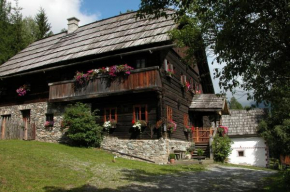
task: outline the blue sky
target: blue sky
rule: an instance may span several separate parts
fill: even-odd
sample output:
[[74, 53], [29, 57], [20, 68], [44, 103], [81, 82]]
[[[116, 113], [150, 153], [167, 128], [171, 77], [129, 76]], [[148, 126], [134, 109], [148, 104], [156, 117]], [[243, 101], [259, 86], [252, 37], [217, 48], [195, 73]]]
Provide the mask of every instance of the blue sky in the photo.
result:
[[[138, 10], [140, 2], [140, 0], [19, 0], [19, 6], [23, 8], [22, 13], [25, 18], [29, 16], [34, 17], [37, 13], [39, 11], [40, 7], [44, 8], [52, 27], [52, 31], [55, 33], [59, 33], [63, 28], [67, 28], [67, 18], [73, 17], [77, 17], [80, 21], [80, 25], [84, 25], [98, 20], [118, 15], [120, 12], [124, 13], [128, 10]], [[251, 103], [246, 100], [245, 92], [238, 90], [238, 94], [234, 96], [244, 105], [248, 105]], [[223, 67], [217, 64], [211, 65], [213, 58], [208, 55], [209, 66], [212, 74], [214, 68], [220, 68]], [[216, 93], [220, 93], [221, 89], [219, 88], [217, 79], [213, 79], [214, 87]], [[230, 98], [232, 94], [228, 92], [226, 97]], [[8, 0], [13, 4], [15, 2], [12, 0]]]
[[121, 11], [123, 13], [127, 11], [128, 10], [138, 10], [140, 2], [139, 0], [83, 0], [82, 3], [81, 7], [81, 11], [85, 13], [92, 14], [96, 12], [96, 11], [100, 12], [100, 19], [104, 19], [110, 17], [118, 15]]

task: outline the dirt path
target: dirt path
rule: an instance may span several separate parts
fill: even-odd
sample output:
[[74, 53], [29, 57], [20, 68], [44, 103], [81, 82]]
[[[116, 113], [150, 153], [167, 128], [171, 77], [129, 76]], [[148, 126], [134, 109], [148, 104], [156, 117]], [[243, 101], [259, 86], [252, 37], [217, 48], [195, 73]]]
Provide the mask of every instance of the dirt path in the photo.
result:
[[119, 190], [124, 191], [156, 191], [160, 192], [164, 191], [168, 192], [175, 191], [179, 192], [182, 191], [205, 192], [205, 191], [209, 192], [213, 191], [218, 192], [227, 192], [254, 191], [261, 190], [263, 186], [263, 178], [271, 175], [277, 173], [274, 171], [269, 171], [255, 170], [243, 168], [231, 167], [216, 165], [212, 165], [205, 171], [200, 172], [184, 173], [181, 175], [174, 175], [158, 176], [149, 179], [151, 180], [147, 182], [139, 182], [129, 186], [123, 188], [119, 188]]

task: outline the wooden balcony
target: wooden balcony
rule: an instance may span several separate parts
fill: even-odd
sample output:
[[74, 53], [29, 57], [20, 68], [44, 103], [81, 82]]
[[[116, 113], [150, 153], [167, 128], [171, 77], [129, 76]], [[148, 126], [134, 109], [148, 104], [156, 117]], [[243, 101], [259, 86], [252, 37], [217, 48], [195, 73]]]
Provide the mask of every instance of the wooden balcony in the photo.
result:
[[158, 91], [162, 89], [161, 79], [158, 66], [148, 68], [132, 70], [130, 76], [121, 76], [111, 79], [107, 76], [102, 76], [90, 81], [86, 86], [75, 88], [73, 80], [51, 83], [49, 85], [49, 101], [53, 102], [62, 101], [68, 101], [86, 99], [109, 96], [112, 95], [134, 93], [138, 92], [153, 91]]

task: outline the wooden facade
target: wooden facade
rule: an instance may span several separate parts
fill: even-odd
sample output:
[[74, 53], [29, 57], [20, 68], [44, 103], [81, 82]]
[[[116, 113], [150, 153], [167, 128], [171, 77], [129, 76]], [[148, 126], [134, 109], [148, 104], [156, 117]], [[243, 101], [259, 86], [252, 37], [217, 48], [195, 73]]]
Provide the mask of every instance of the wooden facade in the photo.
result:
[[[86, 43], [91, 42], [90, 35], [96, 35], [92, 31], [100, 26], [94, 23], [83, 27], [73, 35], [58, 35], [36, 42], [0, 68], [0, 78], [4, 78], [0, 83], [0, 106], [16, 105], [44, 101], [51, 103], [69, 104], [76, 102], [90, 103], [93, 110], [98, 109], [100, 118], [97, 123], [103, 124], [107, 118], [111, 118], [112, 114], [106, 117], [106, 109], [110, 112], [112, 108], [117, 122], [117, 127], [110, 131], [109, 135], [127, 139], [156, 139], [162, 137], [186, 141], [191, 140], [188, 133], [184, 131], [185, 127], [194, 125], [195, 121], [189, 111], [189, 107], [195, 94], [213, 93], [213, 86], [207, 81], [207, 88], [203, 89], [204, 83], [198, 70], [199, 64], [189, 66], [183, 63], [180, 54], [173, 48], [173, 44], [169, 39], [166, 32], [175, 27], [173, 20], [149, 21], [135, 21], [134, 14], [127, 14], [99, 22], [103, 26], [100, 30], [111, 28], [111, 35], [115, 42], [110, 40], [106, 41], [102, 35], [93, 38], [101, 38], [103, 48], [96, 52], [95, 44], [82, 45], [83, 37], [89, 38]], [[122, 64], [127, 64], [135, 69], [127, 76], [119, 76], [112, 79], [107, 76], [99, 76], [82, 86], [77, 86], [73, 78], [76, 71], [85, 71]], [[142, 135], [132, 130], [132, 123], [138, 110], [146, 116], [147, 127], [142, 130]], [[156, 123], [161, 119], [165, 125], [169, 119], [177, 123], [177, 130], [171, 134], [167, 134], [166, 125], [156, 129]], [[137, 26], [129, 28], [138, 36], [132, 36], [131, 40], [124, 33], [128, 30], [124, 27], [114, 34], [114, 27], [119, 22], [129, 26]], [[23, 97], [18, 97], [15, 91], [19, 86], [30, 83], [31, 90]], [[87, 49], [81, 53], [74, 53], [80, 46]], [[50, 44], [46, 53], [43, 46]], [[60, 46], [64, 46], [67, 51], [63, 53]], [[208, 68], [203, 68], [204, 73], [209, 74]], [[34, 51], [39, 49], [39, 54], [35, 55]], [[19, 65], [23, 58], [24, 65]], [[128, 24], [124, 21], [130, 17]], [[159, 25], [167, 27], [161, 29]], [[67, 58], [60, 55], [67, 54]], [[142, 32], [144, 25], [146, 30]], [[172, 73], [169, 76], [169, 69]], [[44, 56], [39, 56], [43, 52]], [[56, 59], [52, 60], [54, 55]], [[49, 38], [53, 40], [49, 42]]]

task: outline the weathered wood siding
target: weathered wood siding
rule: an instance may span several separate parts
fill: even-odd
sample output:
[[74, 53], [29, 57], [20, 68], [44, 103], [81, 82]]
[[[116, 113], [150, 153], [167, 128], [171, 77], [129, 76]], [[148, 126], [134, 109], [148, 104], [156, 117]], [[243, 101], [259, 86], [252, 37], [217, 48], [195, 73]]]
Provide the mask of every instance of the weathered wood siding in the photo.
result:
[[[162, 63], [161, 72], [162, 81], [163, 89], [162, 112], [164, 118], [166, 118], [166, 110], [167, 106], [172, 107], [173, 115], [172, 119], [177, 123], [177, 131], [172, 134], [171, 137], [172, 139], [187, 140], [189, 139], [187, 133], [184, 132], [184, 115], [189, 113], [189, 106], [193, 98], [193, 94], [182, 87], [180, 79], [181, 79], [181, 75], [186, 75], [188, 82], [192, 78], [194, 82], [198, 83], [199, 77], [198, 73], [190, 67], [185, 65], [180, 61], [180, 57], [172, 50], [168, 52], [164, 52], [160, 59]], [[173, 64], [175, 73], [172, 78], [166, 76], [166, 72], [164, 66], [164, 59], [168, 60], [170, 64]]]
[[[151, 92], [130, 94], [126, 94], [118, 96], [114, 96], [99, 98], [97, 98], [87, 101], [92, 103], [92, 110], [98, 109], [99, 110], [98, 114], [100, 118], [97, 122], [103, 125], [104, 119], [104, 108], [117, 108], [117, 128], [110, 132], [110, 136], [118, 137], [120, 139], [156, 139], [160, 137], [160, 133], [155, 128], [156, 122], [159, 117], [158, 107], [158, 102], [159, 92]], [[147, 105], [148, 119], [148, 126], [144, 130], [143, 129], [141, 135], [132, 128], [133, 112], [133, 105]]]
[[153, 67], [149, 68], [146, 68], [132, 71], [131, 75], [127, 76], [116, 77], [115, 79], [111, 79], [108, 77], [99, 77], [93, 80], [89, 81], [88, 84], [81, 87], [75, 87], [74, 81], [67, 81], [56, 83], [50, 84], [49, 99], [51, 101], [65, 101], [74, 100], [85, 99], [103, 96], [107, 96], [107, 94], [117, 93], [121, 94], [127, 91], [141, 91], [142, 89], [146, 89], [146, 91], [152, 90], [156, 90], [161, 89], [161, 81], [159, 73], [158, 67]]

